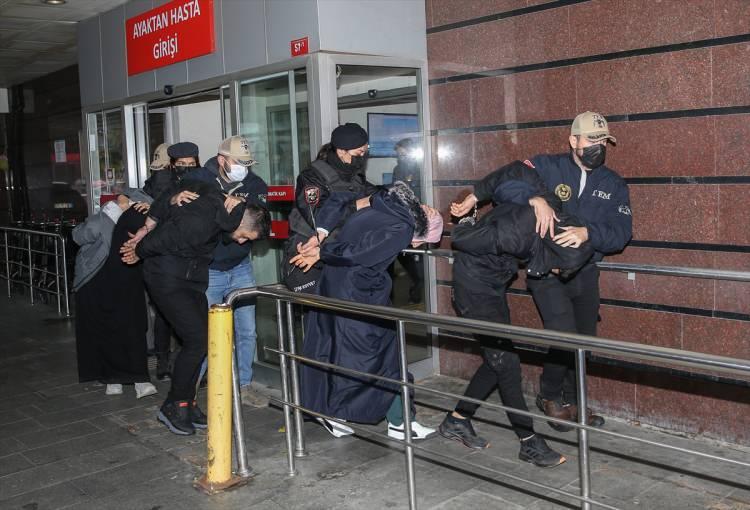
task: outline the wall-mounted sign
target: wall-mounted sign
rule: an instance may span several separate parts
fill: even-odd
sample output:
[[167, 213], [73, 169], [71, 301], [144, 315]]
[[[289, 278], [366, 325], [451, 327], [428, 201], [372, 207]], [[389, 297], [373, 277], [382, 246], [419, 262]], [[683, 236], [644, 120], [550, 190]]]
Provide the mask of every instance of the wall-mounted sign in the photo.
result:
[[272, 185], [268, 187], [267, 200], [269, 202], [290, 202], [294, 201], [294, 193], [295, 189], [294, 186], [280, 185]]
[[175, 0], [162, 6], [145, 12], [126, 21], [126, 37], [128, 76], [211, 53], [215, 50], [214, 19], [213, 0]]
[[302, 55], [308, 54], [309, 50], [309, 38], [304, 36], [303, 38], [292, 40], [290, 43], [291, 56], [294, 57]]

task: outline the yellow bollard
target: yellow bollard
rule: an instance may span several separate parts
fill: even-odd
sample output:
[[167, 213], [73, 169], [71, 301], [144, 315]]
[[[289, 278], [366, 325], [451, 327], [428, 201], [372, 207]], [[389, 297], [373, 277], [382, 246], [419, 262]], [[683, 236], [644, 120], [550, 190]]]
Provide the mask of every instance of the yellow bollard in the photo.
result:
[[209, 311], [208, 322], [208, 420], [207, 441], [208, 451], [206, 475], [194, 481], [194, 486], [208, 494], [213, 494], [237, 485], [244, 484], [245, 479], [233, 475], [232, 470], [232, 354], [233, 332], [233, 312], [231, 307], [226, 305], [212, 305]]

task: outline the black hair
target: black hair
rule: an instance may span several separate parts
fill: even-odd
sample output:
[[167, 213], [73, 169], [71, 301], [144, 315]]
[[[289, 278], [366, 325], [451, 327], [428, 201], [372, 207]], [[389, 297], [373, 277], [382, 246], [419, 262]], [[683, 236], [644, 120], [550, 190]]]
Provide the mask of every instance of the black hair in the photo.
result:
[[257, 240], [265, 239], [270, 234], [271, 221], [271, 217], [268, 209], [255, 205], [246, 205], [241, 222], [238, 228], [257, 232], [258, 236]]
[[428, 228], [428, 220], [427, 215], [422, 207], [420, 202], [410, 187], [402, 181], [395, 181], [388, 189], [389, 195], [393, 196], [407, 208], [415, 222], [414, 237], [422, 237], [426, 235]]
[[332, 143], [329, 142], [321, 146], [316, 157], [316, 160], [326, 160], [331, 152], [335, 152], [335, 148]]

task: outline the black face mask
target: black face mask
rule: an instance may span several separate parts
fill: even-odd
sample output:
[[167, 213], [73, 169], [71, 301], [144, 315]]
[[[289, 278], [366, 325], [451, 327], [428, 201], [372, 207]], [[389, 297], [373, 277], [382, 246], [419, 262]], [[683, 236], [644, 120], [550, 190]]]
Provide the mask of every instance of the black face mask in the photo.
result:
[[583, 153], [578, 157], [583, 165], [592, 170], [604, 164], [606, 157], [606, 145], [596, 144], [583, 149]]
[[366, 163], [367, 157], [368, 156], [352, 156], [350, 165], [349, 166], [355, 171], [363, 169]]

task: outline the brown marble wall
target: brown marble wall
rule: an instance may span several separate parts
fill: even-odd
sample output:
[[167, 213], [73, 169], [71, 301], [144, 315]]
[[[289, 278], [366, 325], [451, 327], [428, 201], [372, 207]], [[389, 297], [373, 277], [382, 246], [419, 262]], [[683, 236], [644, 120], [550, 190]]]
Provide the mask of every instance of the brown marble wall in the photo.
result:
[[[568, 124], [579, 111], [596, 110], [607, 116], [619, 144], [608, 152], [608, 164], [629, 181], [634, 223], [634, 243], [609, 261], [750, 271], [750, 81], [750, 2], [739, 0], [591, 0], [564, 6], [550, 0], [426, 0], [434, 190], [435, 203], [446, 215], [450, 202], [463, 197], [477, 180], [504, 163], [538, 154], [567, 151]], [[667, 277], [602, 272], [601, 337], [750, 359], [750, 284]], [[750, 445], [750, 398], [745, 386], [591, 364], [589, 382], [595, 406], [612, 415], [691, 433], [700, 433]], [[470, 344], [446, 336], [439, 351], [442, 373], [469, 377], [480, 361]], [[514, 324], [542, 327], [521, 274], [510, 297]], [[451, 266], [438, 260], [438, 310], [453, 314], [450, 299]], [[525, 368], [528, 392], [535, 392], [540, 360], [532, 358]]]

